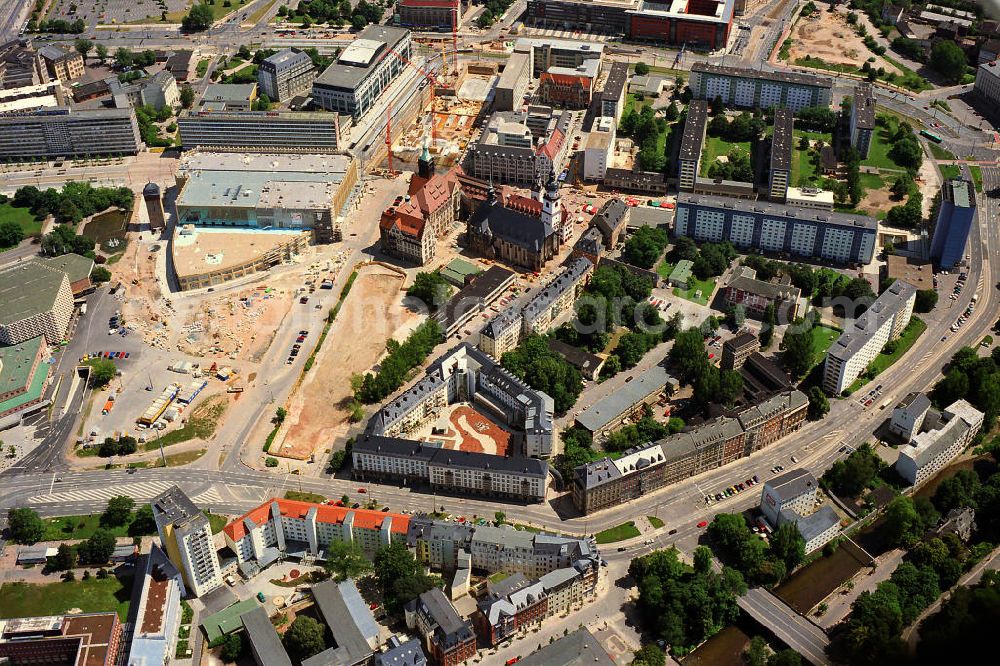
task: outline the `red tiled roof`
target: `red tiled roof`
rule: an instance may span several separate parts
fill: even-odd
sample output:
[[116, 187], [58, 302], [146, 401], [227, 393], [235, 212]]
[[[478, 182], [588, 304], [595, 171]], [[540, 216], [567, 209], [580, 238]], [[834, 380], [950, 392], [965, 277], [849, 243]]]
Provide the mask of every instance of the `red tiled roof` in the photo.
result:
[[366, 529], [380, 529], [387, 516], [392, 518], [391, 532], [399, 534], [407, 534], [409, 517], [405, 515], [364, 509], [358, 509], [275, 498], [264, 503], [225, 526], [224, 531], [232, 540], [237, 541], [247, 534], [244, 520], [249, 517], [257, 526], [269, 520], [272, 502], [277, 502], [282, 516], [294, 518], [304, 518], [314, 506], [317, 510], [317, 522], [336, 524], [341, 524], [349, 513], [354, 513], [354, 526]]
[[554, 161], [555, 157], [562, 145], [565, 138], [565, 136], [562, 130], [557, 128], [553, 132], [548, 141], [538, 149], [538, 153], [544, 154], [548, 159]]
[[407, 204], [407, 208], [400, 207], [395, 209], [391, 208], [384, 211], [380, 220], [380, 229], [385, 230], [395, 228], [410, 236], [419, 237], [424, 231], [426, 224], [422, 216], [411, 214], [414, 208]]

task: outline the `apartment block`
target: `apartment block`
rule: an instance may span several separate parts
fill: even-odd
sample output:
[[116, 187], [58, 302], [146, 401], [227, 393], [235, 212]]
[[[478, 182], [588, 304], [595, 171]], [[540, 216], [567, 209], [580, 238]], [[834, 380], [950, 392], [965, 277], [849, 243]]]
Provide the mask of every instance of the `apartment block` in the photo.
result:
[[828, 350], [824, 367], [823, 389], [832, 395], [838, 395], [851, 386], [881, 351], [886, 343], [899, 337], [911, 318], [917, 289], [908, 283], [897, 280], [871, 304], [867, 310], [850, 324]]
[[595, 120], [584, 147], [583, 172], [584, 179], [590, 181], [603, 181], [609, 165], [611, 165], [614, 154], [617, 129], [617, 122], [613, 116], [605, 116]]
[[831, 78], [796, 72], [775, 72], [710, 64], [706, 62], [697, 62], [692, 65], [689, 84], [695, 99], [713, 100], [718, 96], [726, 107], [755, 108], [769, 108], [774, 107], [787, 108], [794, 112], [810, 107], [830, 107], [833, 83]]
[[912, 392], [906, 396], [895, 406], [890, 420], [889, 431], [909, 442], [920, 431], [932, 405], [928, 396], [924, 393]]
[[681, 192], [692, 192], [699, 174], [700, 163], [707, 125], [708, 113], [708, 103], [704, 100], [692, 100], [688, 107], [688, 111], [682, 135], [678, 158], [678, 187]]
[[82, 76], [85, 70], [83, 56], [74, 49], [67, 49], [54, 45], [49, 44], [39, 49], [38, 53], [41, 57], [51, 79], [56, 79], [66, 82], [72, 81]]
[[73, 666], [113, 666], [117, 664], [121, 645], [123, 628], [116, 612], [97, 612], [68, 615], [14, 618], [4, 622], [0, 636], [0, 662], [16, 665], [27, 664], [65, 664]]
[[418, 631], [423, 636], [427, 652], [438, 666], [456, 666], [476, 655], [476, 637], [470, 622], [460, 616], [455, 608], [440, 589], [435, 587], [419, 596], [405, 611], [407, 626]]
[[852, 265], [866, 265], [873, 259], [878, 225], [875, 218], [731, 198], [681, 193], [677, 197], [675, 220], [675, 235], [690, 237], [697, 241], [728, 241], [741, 250], [784, 253], [808, 259], [818, 259]]
[[172, 563], [182, 575], [186, 594], [199, 597], [223, 585], [222, 572], [210, 525], [206, 516], [176, 485], [156, 497], [151, 503], [154, 519], [156, 523], [161, 546]]
[[858, 85], [855, 89], [850, 118], [850, 130], [851, 144], [858, 152], [862, 159], [866, 159], [869, 153], [876, 120], [876, 99], [873, 85], [868, 83]]
[[284, 557], [317, 557], [333, 542], [345, 542], [355, 544], [370, 555], [394, 541], [405, 541], [409, 518], [405, 515], [369, 510], [281, 499], [272, 499], [231, 522], [222, 530], [226, 545], [234, 552], [240, 565], [254, 572]]
[[293, 49], [284, 49], [263, 60], [260, 64], [258, 70], [258, 83], [261, 93], [266, 95], [271, 101], [282, 102], [289, 100], [298, 95], [307, 93], [310, 88], [315, 77], [314, 65], [310, 56], [304, 52]]
[[509, 308], [498, 313], [481, 331], [479, 348], [495, 359], [500, 359], [504, 354], [516, 348], [522, 339], [532, 333], [542, 334], [548, 331], [557, 319], [571, 310], [594, 270], [594, 264], [586, 257], [578, 257], [569, 261], [564, 269], [548, 284], [530, 299], [523, 308]]
[[908, 445], [899, 447], [899, 456], [895, 464], [895, 469], [903, 479], [915, 487], [919, 487], [946, 466], [970, 444], [982, 427], [984, 414], [964, 400], [958, 400], [940, 412], [934, 411], [923, 420], [920, 430], [914, 434]]
[[619, 61], [612, 62], [601, 93], [601, 103], [600, 116], [613, 118], [615, 125], [619, 122], [624, 111], [627, 94], [627, 87], [629, 76], [629, 68], [628, 63]]
[[25, 112], [0, 114], [0, 159], [67, 157], [137, 154], [143, 146], [133, 109], [86, 109], [80, 110], [63, 107]]
[[809, 471], [800, 468], [786, 472], [765, 482], [761, 495], [760, 508], [769, 524], [776, 528], [779, 522], [779, 516], [782, 511], [793, 511], [802, 515], [808, 515], [814, 511], [819, 484], [816, 479]]
[[626, 421], [643, 412], [645, 408], [671, 395], [679, 389], [679, 381], [671, 375], [664, 367], [657, 365], [637, 375], [621, 388], [595, 403], [577, 415], [575, 423], [588, 431], [596, 442], [600, 442], [611, 432], [622, 426]]
[[1000, 67], [998, 67], [998, 60], [991, 61], [980, 64], [976, 72], [976, 76], [974, 84], [974, 91], [978, 95], [988, 108], [993, 109], [1000, 107]]

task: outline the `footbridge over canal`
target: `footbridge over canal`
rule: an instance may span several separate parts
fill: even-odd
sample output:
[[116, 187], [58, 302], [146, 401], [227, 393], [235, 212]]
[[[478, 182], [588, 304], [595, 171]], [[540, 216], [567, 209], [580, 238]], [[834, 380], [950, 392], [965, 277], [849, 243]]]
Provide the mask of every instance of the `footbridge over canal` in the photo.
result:
[[830, 641], [823, 630], [796, 612], [790, 607], [771, 593], [761, 588], [752, 588], [737, 600], [739, 607], [751, 617], [772, 632], [776, 637], [816, 666], [829, 666], [832, 662], [825, 653]]

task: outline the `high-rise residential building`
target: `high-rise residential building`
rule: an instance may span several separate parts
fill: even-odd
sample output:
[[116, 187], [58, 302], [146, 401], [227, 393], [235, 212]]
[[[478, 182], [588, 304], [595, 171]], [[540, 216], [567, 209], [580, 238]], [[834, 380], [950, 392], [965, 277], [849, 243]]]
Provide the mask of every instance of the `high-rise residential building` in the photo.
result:
[[310, 56], [304, 52], [294, 49], [284, 49], [263, 60], [260, 64], [258, 70], [258, 81], [260, 92], [267, 95], [270, 100], [283, 102], [309, 90], [315, 77], [314, 65]]
[[316, 104], [324, 109], [350, 115], [356, 119], [363, 117], [374, 105], [381, 95], [399, 75], [405, 71], [413, 57], [410, 31], [402, 28], [372, 24], [362, 30], [329, 67], [314, 80], [311, 93]]
[[850, 324], [828, 350], [824, 366], [823, 389], [832, 395], [838, 395], [850, 386], [879, 354], [886, 343], [899, 337], [911, 319], [916, 293], [916, 287], [901, 280], [897, 280], [872, 303], [867, 310]]
[[737, 248], [786, 253], [809, 259], [819, 259], [845, 264], [868, 264], [873, 259], [878, 223], [874, 218], [749, 200], [681, 192], [677, 197], [675, 221], [675, 235], [689, 237], [697, 241], [730, 242]]
[[132, 155], [139, 152], [143, 146], [134, 111], [130, 109], [87, 109], [81, 110], [60, 107], [29, 112], [0, 114], [0, 159], [93, 156], [127, 154]]
[[611, 65], [601, 93], [601, 105], [600, 116], [613, 118], [616, 124], [621, 118], [625, 107], [629, 69], [628, 63], [620, 61], [614, 61]]
[[874, 89], [871, 83], [864, 83], [856, 86], [851, 109], [850, 124], [850, 132], [851, 144], [858, 152], [862, 159], [866, 159], [868, 156], [875, 127], [876, 117], [876, 99]]
[[689, 85], [695, 99], [713, 100], [719, 96], [726, 107], [759, 108], [784, 107], [796, 112], [808, 107], [828, 107], [831, 102], [833, 79], [797, 72], [775, 72], [710, 64], [706, 62], [697, 62], [692, 65]]
[[946, 181], [942, 188], [941, 204], [932, 233], [930, 256], [941, 268], [949, 269], [963, 261], [971, 230], [977, 218], [977, 211], [975, 189], [973, 182], [964, 178]]
[[794, 184], [791, 179], [791, 173], [793, 144], [793, 114], [788, 108], [777, 108], [774, 113], [773, 133], [771, 139], [771, 146], [769, 176], [769, 200], [785, 203], [789, 187]]
[[420, 30], [435, 30], [449, 32], [460, 26], [463, 8], [461, 0], [399, 0], [396, 4], [396, 12], [399, 22], [402, 27]]
[[337, 150], [341, 144], [341, 123], [338, 114], [319, 112], [289, 112], [267, 111], [229, 112], [187, 111], [180, 114], [178, 121], [181, 142], [186, 149], [194, 148], [257, 152], [267, 151], [329, 153]]
[[692, 100], [689, 105], [682, 135], [678, 158], [678, 189], [683, 192], [692, 192], [699, 175], [700, 164], [708, 117], [708, 103], [704, 100]]
[[151, 503], [154, 519], [156, 523], [161, 546], [174, 566], [181, 572], [186, 592], [194, 596], [201, 596], [223, 585], [221, 567], [208, 518], [176, 485], [156, 497]]

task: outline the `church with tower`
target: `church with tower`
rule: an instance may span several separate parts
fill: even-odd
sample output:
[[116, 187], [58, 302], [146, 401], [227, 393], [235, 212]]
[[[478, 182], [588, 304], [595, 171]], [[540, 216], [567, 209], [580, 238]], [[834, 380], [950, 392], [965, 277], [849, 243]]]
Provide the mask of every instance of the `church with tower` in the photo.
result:
[[539, 272], [546, 263], [556, 257], [562, 244], [567, 241], [571, 230], [567, 212], [563, 209], [557, 181], [554, 173], [550, 173], [548, 180], [544, 185], [539, 181], [535, 186], [531, 197], [514, 194], [502, 195], [490, 184], [486, 198], [473, 213], [467, 224], [467, 239], [472, 250], [486, 257], [516, 267]]

